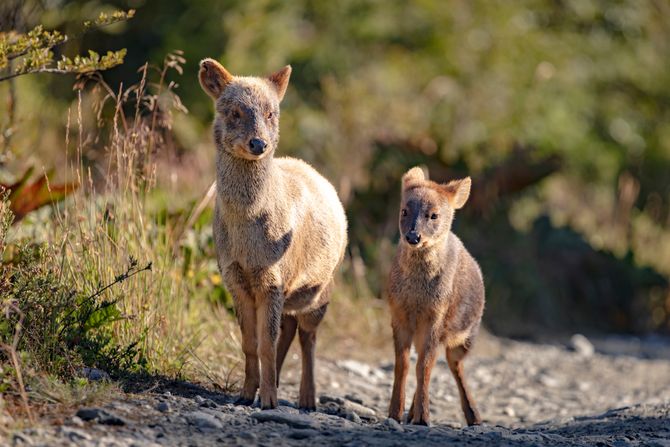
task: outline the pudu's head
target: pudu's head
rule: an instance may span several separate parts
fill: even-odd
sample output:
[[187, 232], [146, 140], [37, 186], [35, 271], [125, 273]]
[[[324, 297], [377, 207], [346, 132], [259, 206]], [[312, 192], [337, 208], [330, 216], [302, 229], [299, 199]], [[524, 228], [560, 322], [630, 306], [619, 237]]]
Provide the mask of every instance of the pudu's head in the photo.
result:
[[252, 77], [232, 76], [219, 62], [208, 58], [200, 62], [199, 81], [204, 91], [213, 98], [215, 105], [214, 137], [218, 150], [226, 152], [235, 157], [250, 160], [258, 160], [274, 152], [279, 141], [279, 125], [280, 103], [286, 91], [292, 67], [287, 66], [266, 77]]
[[428, 247], [442, 240], [450, 232], [455, 210], [463, 207], [469, 196], [471, 185], [470, 177], [458, 180], [453, 180], [445, 184], [440, 184], [429, 180], [420, 167], [414, 167], [405, 173], [402, 178], [402, 194], [399, 224], [401, 236], [401, 242], [413, 247]]

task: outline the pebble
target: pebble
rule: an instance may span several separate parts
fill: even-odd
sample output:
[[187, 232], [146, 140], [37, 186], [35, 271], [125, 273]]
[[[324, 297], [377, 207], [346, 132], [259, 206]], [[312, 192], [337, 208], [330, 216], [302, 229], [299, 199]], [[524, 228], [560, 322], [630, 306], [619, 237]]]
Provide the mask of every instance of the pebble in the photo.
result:
[[309, 416], [298, 414], [294, 414], [276, 409], [272, 410], [265, 410], [256, 412], [251, 414], [252, 418], [262, 423], [265, 422], [274, 422], [287, 425], [293, 428], [304, 429], [319, 429], [319, 424]]
[[391, 418], [388, 418], [383, 421], [381, 425], [393, 431], [402, 432], [404, 431], [404, 429], [400, 424], [400, 423], [395, 420]]
[[168, 402], [159, 402], [156, 406], [156, 410], [157, 410], [164, 413], [170, 411], [170, 406]]
[[112, 425], [121, 426], [127, 423], [121, 418], [103, 409], [97, 408], [82, 408], [77, 411], [76, 416], [85, 421], [96, 421], [101, 424], [106, 425]]
[[289, 438], [297, 440], [304, 439], [312, 437], [319, 435], [319, 431], [318, 431], [314, 429], [293, 429], [288, 435]]
[[588, 340], [588, 338], [581, 334], [575, 334], [571, 337], [569, 347], [574, 351], [580, 355], [584, 357], [591, 357], [595, 352], [595, 348], [593, 344]]
[[222, 429], [222, 423], [213, 416], [207, 413], [200, 411], [195, 411], [186, 415], [186, 418], [190, 424], [202, 429]]
[[76, 443], [82, 440], [91, 440], [92, 438], [90, 435], [82, 430], [75, 428], [66, 426], [62, 426], [60, 432], [69, 438], [72, 442]]
[[345, 414], [346, 415], [346, 419], [350, 421], [355, 423], [360, 424], [362, 421], [360, 417], [356, 412], [351, 410], [347, 410]]
[[85, 378], [91, 381], [95, 381], [110, 380], [109, 374], [103, 370], [96, 368], [84, 367], [81, 372], [81, 375]]

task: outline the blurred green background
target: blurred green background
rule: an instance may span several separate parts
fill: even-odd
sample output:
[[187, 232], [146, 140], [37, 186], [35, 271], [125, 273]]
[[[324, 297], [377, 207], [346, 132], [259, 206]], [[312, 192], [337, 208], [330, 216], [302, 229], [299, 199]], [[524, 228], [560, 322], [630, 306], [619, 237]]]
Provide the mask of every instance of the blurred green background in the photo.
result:
[[[294, 69], [282, 112], [279, 154], [294, 155], [311, 162], [337, 187], [350, 219], [350, 245], [341, 278], [361, 306], [380, 297], [396, 241], [400, 175], [416, 163], [428, 166], [433, 180], [443, 181], [470, 174], [474, 182], [471, 200], [456, 218], [455, 230], [483, 267], [487, 290], [486, 326], [498, 334], [517, 336], [569, 331], [668, 332], [670, 323], [670, 2], [659, 0], [398, 1], [130, 0], [125, 1], [3, 0], [0, 10], [1, 31], [26, 31], [38, 24], [76, 36], [83, 22], [103, 11], [134, 8], [138, 11], [133, 19], [73, 39], [55, 52], [72, 56], [90, 48], [100, 53], [127, 47], [126, 63], [102, 74], [113, 90], [139, 81], [137, 70], [147, 61], [159, 65], [170, 51], [183, 50], [184, 75], [169, 74], [188, 113], [176, 112], [166, 143], [158, 149], [158, 187], [154, 198], [158, 214], [182, 215], [201, 199], [214, 178], [210, 99], [202, 92], [196, 78], [198, 60], [216, 57], [234, 74], [264, 74], [290, 63]], [[72, 156], [65, 149], [68, 109], [77, 108], [73, 77], [39, 74], [0, 83], [1, 181], [13, 181], [27, 165], [55, 167], [57, 177]], [[104, 140], [84, 140], [86, 162], [94, 182], [104, 181]], [[197, 237], [186, 242], [211, 257], [210, 270], [215, 272], [207, 212]], [[9, 100], [15, 99], [15, 122], [9, 134]], [[214, 282], [205, 284], [214, 297], [226, 298]]]

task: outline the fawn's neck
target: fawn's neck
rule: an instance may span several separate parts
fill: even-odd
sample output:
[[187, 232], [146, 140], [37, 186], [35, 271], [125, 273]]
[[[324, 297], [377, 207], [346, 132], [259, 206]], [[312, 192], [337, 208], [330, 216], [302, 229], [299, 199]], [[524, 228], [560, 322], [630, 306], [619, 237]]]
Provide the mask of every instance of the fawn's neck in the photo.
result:
[[217, 194], [224, 205], [229, 208], [234, 208], [246, 215], [252, 215], [260, 210], [267, 199], [272, 193], [272, 185], [274, 177], [273, 162], [273, 153], [261, 159], [252, 161], [235, 157], [224, 151], [218, 151], [216, 163], [217, 169]]
[[422, 272], [429, 276], [437, 274], [450, 262], [453, 255], [450, 249], [450, 239], [452, 234], [450, 231], [447, 235], [432, 244], [428, 247], [422, 247], [416, 248], [408, 246], [405, 242], [401, 243], [401, 265], [413, 272]]

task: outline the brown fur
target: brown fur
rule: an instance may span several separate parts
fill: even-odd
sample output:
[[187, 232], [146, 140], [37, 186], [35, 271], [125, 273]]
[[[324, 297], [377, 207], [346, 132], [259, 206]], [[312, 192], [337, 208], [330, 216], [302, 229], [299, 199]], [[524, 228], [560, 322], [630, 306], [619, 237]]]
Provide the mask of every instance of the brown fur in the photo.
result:
[[429, 382], [439, 346], [444, 344], [449, 365], [458, 386], [463, 411], [468, 425], [479, 424], [481, 419], [465, 384], [462, 361], [471, 346], [480, 324], [485, 301], [482, 275], [478, 265], [451, 229], [455, 209], [461, 208], [468, 199], [470, 188], [470, 178], [439, 184], [427, 180], [420, 168], [413, 168], [403, 176], [400, 224], [401, 238], [388, 280], [387, 291], [391, 313], [396, 357], [394, 386], [388, 416], [399, 421], [404, 411], [406, 379], [409, 367], [409, 351], [413, 341], [418, 354], [416, 367], [417, 387], [408, 416], [410, 423], [429, 425]]
[[[201, 86], [215, 101], [214, 137], [216, 145], [217, 195], [214, 220], [214, 233], [219, 267], [227, 287], [232, 293], [242, 334], [242, 345], [245, 356], [245, 379], [240, 398], [241, 403], [252, 404], [259, 386], [262, 409], [277, 407], [277, 384], [282, 363], [297, 329], [303, 357], [303, 369], [298, 406], [308, 409], [315, 409], [314, 372], [314, 352], [317, 327], [324, 315], [328, 304], [333, 274], [343, 256], [346, 244], [346, 219], [343, 208], [332, 185], [307, 164], [299, 160], [288, 158], [273, 158], [279, 137], [279, 104], [285, 93], [291, 70], [288, 66], [265, 78], [232, 76], [217, 61], [206, 59], [201, 62], [199, 76]], [[252, 139], [260, 139], [267, 144], [265, 153], [257, 154], [250, 150]]]

